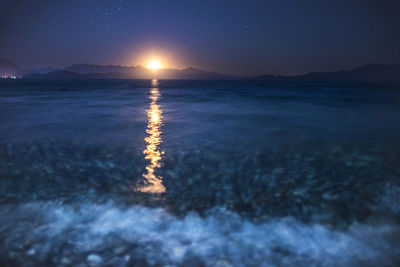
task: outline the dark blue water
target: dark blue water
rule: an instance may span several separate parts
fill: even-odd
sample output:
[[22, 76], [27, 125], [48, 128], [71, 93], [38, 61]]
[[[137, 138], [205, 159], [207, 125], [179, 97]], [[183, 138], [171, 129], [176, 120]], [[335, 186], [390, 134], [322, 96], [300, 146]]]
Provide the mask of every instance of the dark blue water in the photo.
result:
[[305, 83], [273, 83], [249, 81], [107, 81], [0, 81], [0, 265], [13, 266], [150, 266], [185, 266], [190, 264], [205, 266], [397, 266], [400, 262], [400, 85]]

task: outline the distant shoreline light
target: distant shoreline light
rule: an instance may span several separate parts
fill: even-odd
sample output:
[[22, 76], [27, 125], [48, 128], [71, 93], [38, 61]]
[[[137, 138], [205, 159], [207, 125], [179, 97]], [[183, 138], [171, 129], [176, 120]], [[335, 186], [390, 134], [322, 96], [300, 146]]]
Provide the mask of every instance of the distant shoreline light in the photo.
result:
[[21, 78], [14, 75], [3, 75], [1, 76], [0, 77], [2, 79], [14, 79]]

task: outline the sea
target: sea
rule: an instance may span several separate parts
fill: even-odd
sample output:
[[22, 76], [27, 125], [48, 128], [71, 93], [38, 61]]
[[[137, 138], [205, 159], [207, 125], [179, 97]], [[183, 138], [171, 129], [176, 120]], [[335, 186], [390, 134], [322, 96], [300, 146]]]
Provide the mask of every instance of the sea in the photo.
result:
[[310, 266], [400, 266], [400, 84], [304, 82], [152, 80], [21, 80], [0, 80], [0, 266]]

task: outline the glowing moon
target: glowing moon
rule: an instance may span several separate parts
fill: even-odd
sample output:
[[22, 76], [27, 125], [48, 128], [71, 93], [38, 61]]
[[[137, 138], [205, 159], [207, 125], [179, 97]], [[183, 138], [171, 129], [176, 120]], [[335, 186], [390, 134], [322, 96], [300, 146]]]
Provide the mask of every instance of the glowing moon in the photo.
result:
[[157, 60], [153, 60], [149, 62], [148, 67], [149, 68], [153, 70], [157, 70], [161, 67], [161, 63]]

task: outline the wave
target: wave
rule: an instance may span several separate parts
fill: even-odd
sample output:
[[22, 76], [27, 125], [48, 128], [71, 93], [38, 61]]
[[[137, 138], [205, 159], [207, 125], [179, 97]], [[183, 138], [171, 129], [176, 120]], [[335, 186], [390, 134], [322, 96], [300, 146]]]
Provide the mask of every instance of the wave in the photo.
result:
[[396, 223], [352, 224], [345, 230], [339, 230], [320, 224], [306, 224], [290, 217], [272, 219], [262, 222], [255, 222], [221, 208], [215, 208], [202, 217], [193, 211], [182, 217], [175, 216], [160, 208], [149, 208], [141, 206], [123, 207], [110, 203], [101, 205], [90, 203], [75, 205], [58, 204], [54, 202], [34, 202], [25, 204], [5, 205], [0, 206], [0, 263], [5, 266], [32, 265], [50, 266], [71, 265], [86, 262], [90, 265], [135, 266], [140, 265], [185, 266], [191, 264], [205, 266], [373, 266], [395, 266], [400, 263], [400, 228]]

